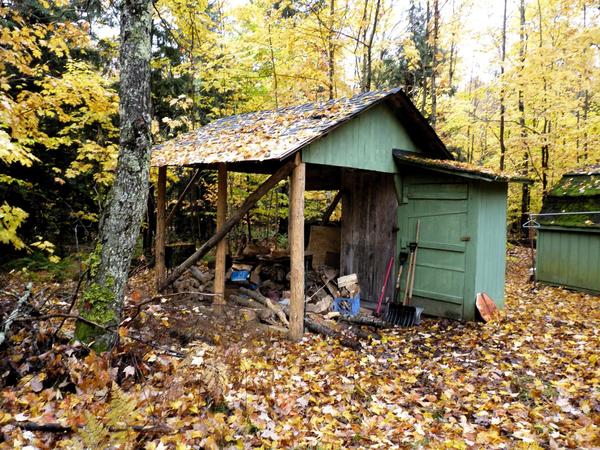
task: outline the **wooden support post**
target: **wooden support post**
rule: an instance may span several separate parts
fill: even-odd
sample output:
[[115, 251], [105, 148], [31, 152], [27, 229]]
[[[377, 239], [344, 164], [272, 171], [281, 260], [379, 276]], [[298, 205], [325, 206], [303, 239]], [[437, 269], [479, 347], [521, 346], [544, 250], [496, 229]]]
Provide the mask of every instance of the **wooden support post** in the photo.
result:
[[289, 338], [292, 340], [298, 340], [302, 337], [304, 329], [304, 311], [305, 301], [304, 286], [305, 282], [304, 269], [304, 203], [305, 181], [305, 164], [301, 162], [300, 153], [296, 153], [296, 166], [292, 173], [290, 185], [290, 212], [289, 223], [290, 235], [288, 236], [290, 251], [291, 266], [290, 285], [290, 317]]
[[157, 197], [156, 231], [155, 242], [155, 272], [157, 289], [159, 287], [165, 278], [166, 274], [165, 257], [166, 233], [166, 183], [167, 167], [163, 166], [158, 168]]
[[[227, 242], [225, 237], [218, 242], [216, 249], [215, 275], [214, 282], [214, 291], [215, 295], [213, 303], [218, 304], [225, 304], [225, 284], [226, 262], [226, 256]], [[217, 194], [217, 204], [216, 227], [219, 231], [226, 222], [227, 208], [227, 167], [225, 163], [219, 163], [218, 167]]]
[[247, 198], [242, 206], [236, 211], [231, 214], [231, 216], [220, 229], [192, 255], [172, 271], [168, 277], [159, 285], [159, 290], [162, 290], [176, 280], [191, 266], [201, 258], [221, 240], [226, 236], [226, 235], [262, 197], [280, 181], [288, 176], [292, 171], [295, 166], [295, 160], [290, 160], [282, 166], [269, 178], [252, 193]]

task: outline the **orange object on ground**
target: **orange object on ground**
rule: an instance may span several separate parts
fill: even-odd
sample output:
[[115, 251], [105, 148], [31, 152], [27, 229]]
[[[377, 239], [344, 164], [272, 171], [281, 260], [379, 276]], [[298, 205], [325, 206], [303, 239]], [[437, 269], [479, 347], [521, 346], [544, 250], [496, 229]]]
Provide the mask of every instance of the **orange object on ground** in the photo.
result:
[[485, 293], [478, 293], [476, 297], [476, 306], [483, 320], [487, 322], [495, 318], [499, 313], [499, 311], [495, 303], [491, 297]]

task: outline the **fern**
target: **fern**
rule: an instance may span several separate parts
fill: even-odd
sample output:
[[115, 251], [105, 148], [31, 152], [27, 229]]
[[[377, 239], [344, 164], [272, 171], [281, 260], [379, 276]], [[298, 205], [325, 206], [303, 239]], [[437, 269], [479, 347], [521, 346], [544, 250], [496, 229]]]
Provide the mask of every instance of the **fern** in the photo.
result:
[[127, 419], [132, 417], [137, 407], [137, 402], [133, 397], [125, 393], [117, 384], [113, 383], [111, 391], [111, 399], [108, 405], [106, 415], [99, 417], [95, 416], [91, 413], [86, 411], [84, 415], [86, 422], [85, 426], [79, 432], [78, 437], [68, 442], [69, 448], [78, 449], [90, 449], [105, 448], [113, 446], [117, 446], [127, 448], [127, 443], [135, 441], [130, 434], [135, 433], [128, 429]]

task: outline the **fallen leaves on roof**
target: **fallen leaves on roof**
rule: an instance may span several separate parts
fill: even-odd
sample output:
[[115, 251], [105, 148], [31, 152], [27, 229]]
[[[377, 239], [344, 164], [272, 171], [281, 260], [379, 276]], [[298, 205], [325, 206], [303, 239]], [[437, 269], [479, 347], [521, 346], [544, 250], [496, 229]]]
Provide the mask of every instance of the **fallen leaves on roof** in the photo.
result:
[[410, 162], [423, 166], [445, 170], [461, 172], [480, 176], [497, 181], [528, 181], [528, 179], [516, 173], [500, 172], [487, 167], [461, 161], [442, 159], [433, 159], [420, 157], [404, 153], [395, 153], [395, 157], [403, 161]]
[[314, 103], [232, 116], [216, 120], [196, 130], [187, 133], [155, 147], [152, 154], [152, 166], [180, 166], [204, 163], [251, 161], [257, 161], [282, 158], [299, 149], [360, 112], [377, 103], [389, 95], [397, 93], [399, 89], [369, 92], [352, 97], [329, 101], [325, 103]]

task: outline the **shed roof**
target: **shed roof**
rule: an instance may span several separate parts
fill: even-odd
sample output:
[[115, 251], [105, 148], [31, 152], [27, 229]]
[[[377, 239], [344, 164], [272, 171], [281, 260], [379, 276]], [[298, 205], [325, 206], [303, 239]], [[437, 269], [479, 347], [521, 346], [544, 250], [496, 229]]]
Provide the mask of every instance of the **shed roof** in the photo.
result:
[[[544, 197], [541, 214], [544, 214], [537, 219], [542, 226], [588, 228], [600, 228], [600, 179], [600, 165], [594, 165], [580, 168], [566, 173], [550, 190]], [[576, 214], [564, 214], [566, 213], [578, 213]]]
[[408, 152], [402, 150], [394, 149], [393, 154], [397, 162], [402, 165], [419, 168], [462, 177], [482, 180], [490, 182], [517, 182], [528, 183], [532, 181], [528, 178], [503, 172], [497, 172], [488, 168], [454, 160], [442, 159], [433, 159], [420, 157]]
[[349, 120], [376, 105], [385, 101], [404, 125], [408, 133], [415, 142], [433, 157], [453, 158], [451, 154], [425, 119], [400, 88], [390, 90], [368, 92], [349, 98], [344, 98], [321, 103], [309, 103], [301, 105], [237, 115], [218, 119], [196, 130], [184, 134], [154, 147], [152, 154], [152, 166], [180, 166], [226, 162], [239, 162], [273, 160], [281, 160], [327, 134]]

